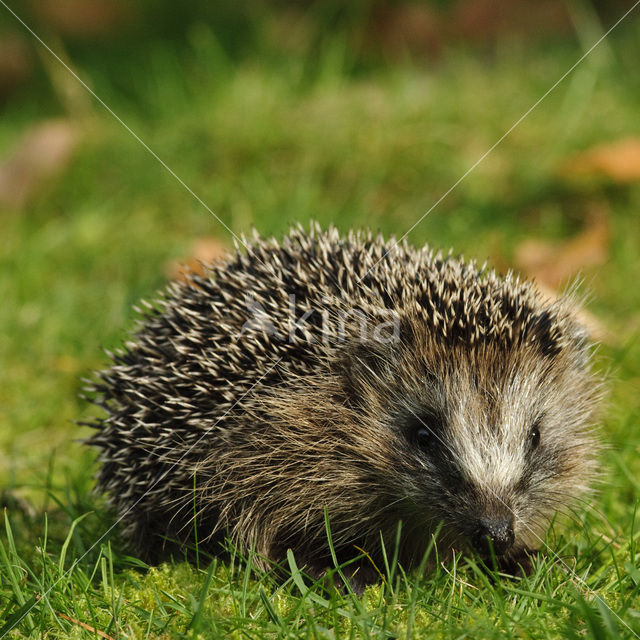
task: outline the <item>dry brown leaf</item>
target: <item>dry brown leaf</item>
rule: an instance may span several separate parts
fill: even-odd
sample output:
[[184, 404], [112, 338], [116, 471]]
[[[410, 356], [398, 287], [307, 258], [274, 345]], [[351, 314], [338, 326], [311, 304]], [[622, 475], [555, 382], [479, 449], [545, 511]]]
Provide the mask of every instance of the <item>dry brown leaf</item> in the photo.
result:
[[562, 243], [555, 243], [532, 239], [524, 241], [515, 249], [515, 264], [530, 277], [553, 289], [557, 289], [586, 268], [598, 266], [604, 263], [609, 258], [610, 229], [609, 218], [603, 205], [592, 211], [587, 218], [584, 229], [574, 237]]
[[[542, 294], [552, 299], [558, 297], [558, 291], [585, 268], [595, 267], [604, 264], [609, 257], [610, 229], [608, 210], [604, 204], [592, 208], [586, 219], [584, 229], [571, 239], [561, 243], [554, 243], [531, 239], [523, 242], [515, 249], [514, 260], [517, 268], [535, 281]], [[597, 340], [604, 340], [610, 337], [605, 327], [591, 314], [582, 307], [577, 312], [578, 319], [584, 324], [592, 337]]]
[[184, 260], [176, 261], [172, 261], [167, 265], [166, 270], [167, 276], [173, 280], [186, 280], [189, 274], [203, 275], [204, 271], [204, 266], [219, 261], [228, 255], [229, 249], [222, 241], [215, 237], [202, 237], [193, 241], [189, 255]]
[[539, 0], [535, 3], [528, 0], [459, 0], [447, 3], [446, 7], [431, 3], [387, 1], [374, 3], [371, 24], [364, 40], [367, 48], [396, 57], [411, 54], [438, 56], [446, 43], [457, 40], [483, 45], [496, 43], [507, 34], [512, 37], [536, 39], [547, 34], [569, 33], [572, 28], [571, 16], [565, 5], [552, 0]]
[[[580, 305], [576, 305], [573, 309], [573, 313], [578, 322], [585, 327], [591, 339], [598, 342], [606, 342], [610, 344], [615, 341], [611, 333], [607, 328], [596, 316]], [[535, 285], [542, 296], [550, 300], [557, 300], [560, 296], [558, 290], [553, 289], [537, 281]]]
[[68, 165], [80, 139], [79, 129], [68, 120], [53, 120], [41, 123], [32, 127], [20, 138], [15, 146], [0, 163], [0, 207], [20, 209], [49, 181], [64, 170]]
[[130, 7], [122, 0], [71, 0], [30, 0], [31, 9], [40, 20], [49, 27], [52, 27], [61, 33], [68, 35], [87, 38], [112, 34], [127, 20]]
[[28, 43], [25, 38], [10, 32], [3, 34], [0, 44], [0, 100], [4, 101], [20, 85], [24, 84], [28, 79], [33, 69], [33, 56]]
[[568, 33], [572, 27], [571, 16], [564, 3], [559, 3], [554, 0], [539, 0], [534, 3], [529, 0], [460, 0], [453, 4], [451, 26], [452, 36], [473, 42], [482, 43], [496, 42], [507, 33], [511, 37], [525, 37], [538, 38], [554, 33]]
[[433, 7], [415, 4], [391, 3], [380, 3], [374, 10], [369, 32], [366, 39], [366, 46], [371, 50], [382, 51], [391, 56], [405, 55], [408, 50], [415, 55], [425, 53], [434, 56], [439, 54], [442, 46], [443, 27], [441, 17]]
[[561, 168], [561, 175], [571, 178], [589, 178], [610, 180], [617, 183], [624, 184], [640, 180], [640, 138], [629, 138], [592, 148], [577, 155], [567, 161]]

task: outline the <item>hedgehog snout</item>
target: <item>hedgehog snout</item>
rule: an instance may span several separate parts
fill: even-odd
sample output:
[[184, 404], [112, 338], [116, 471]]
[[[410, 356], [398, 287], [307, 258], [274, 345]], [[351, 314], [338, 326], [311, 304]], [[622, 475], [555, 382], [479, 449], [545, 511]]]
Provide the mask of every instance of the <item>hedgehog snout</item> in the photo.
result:
[[502, 556], [510, 551], [514, 543], [515, 537], [512, 517], [499, 516], [495, 517], [489, 516], [483, 516], [477, 519], [476, 525], [471, 534], [471, 543], [476, 550], [483, 555], [489, 555], [491, 552], [491, 547], [497, 556]]

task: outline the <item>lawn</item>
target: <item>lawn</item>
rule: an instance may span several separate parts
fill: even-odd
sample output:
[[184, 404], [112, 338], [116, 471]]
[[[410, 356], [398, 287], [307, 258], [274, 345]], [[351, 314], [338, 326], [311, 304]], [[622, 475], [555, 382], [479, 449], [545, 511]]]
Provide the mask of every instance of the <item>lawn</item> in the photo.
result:
[[[635, 13], [607, 38], [469, 173], [465, 174], [605, 32], [586, 4], [569, 36], [525, 43], [504, 37], [489, 47], [447, 46], [437, 60], [354, 56], [348, 32], [338, 29], [291, 53], [256, 35], [241, 56], [206, 21], [194, 21], [179, 43], [156, 39], [137, 46], [72, 46], [62, 54], [119, 119], [86, 92], [44, 49], [34, 79], [2, 107], [0, 146], [7, 159], [30, 128], [47, 119], [60, 119], [78, 142], [69, 161], [19, 206], [0, 206], [0, 471], [4, 520], [0, 525], [0, 637], [100, 638], [350, 638], [637, 637], [640, 632], [640, 288], [640, 180], [621, 180], [600, 169], [584, 177], [571, 170], [583, 151], [622, 139], [640, 138], [640, 17]], [[410, 232], [410, 242], [449, 248], [505, 269], [518, 265], [522, 247], [533, 239], [559, 251], [588, 228], [594, 211], [607, 228], [602, 259], [578, 269], [587, 312], [601, 334], [595, 366], [607, 373], [609, 391], [601, 422], [602, 472], [596, 496], [549, 532], [547, 552], [538, 557], [531, 576], [509, 580], [479, 567], [473, 557], [437, 563], [432, 571], [406, 573], [389, 559], [384, 582], [359, 596], [326, 591], [306, 577], [290, 556], [286, 583], [251, 570], [251, 558], [201, 559], [198, 566], [176, 561], [149, 568], [128, 554], [101, 499], [93, 494], [94, 454], [81, 444], [89, 429], [77, 425], [97, 412], [81, 395], [84, 379], [108, 362], [104, 350], [120, 346], [135, 319], [134, 304], [165, 286], [172, 262], [192, 258], [194, 240], [213, 238], [231, 248], [233, 233], [280, 234], [296, 222], [378, 229], [400, 237], [429, 212]]]

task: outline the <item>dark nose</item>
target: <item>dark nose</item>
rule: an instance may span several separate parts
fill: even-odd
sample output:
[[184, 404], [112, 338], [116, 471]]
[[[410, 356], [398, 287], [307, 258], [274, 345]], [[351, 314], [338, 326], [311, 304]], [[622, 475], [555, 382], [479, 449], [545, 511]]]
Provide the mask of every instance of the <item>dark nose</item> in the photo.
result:
[[489, 517], [479, 518], [476, 529], [472, 532], [471, 541], [475, 549], [482, 554], [490, 554], [490, 549], [492, 546], [494, 553], [498, 556], [503, 555], [509, 551], [513, 544], [514, 540], [514, 533], [511, 519], [501, 517], [493, 518]]

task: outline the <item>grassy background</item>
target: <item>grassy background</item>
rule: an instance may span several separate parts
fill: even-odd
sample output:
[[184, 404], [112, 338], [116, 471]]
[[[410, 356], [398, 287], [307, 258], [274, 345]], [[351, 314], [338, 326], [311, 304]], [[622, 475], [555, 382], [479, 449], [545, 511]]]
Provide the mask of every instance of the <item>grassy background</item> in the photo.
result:
[[[107, 363], [102, 349], [120, 345], [134, 319], [132, 305], [165, 284], [168, 261], [188, 257], [193, 239], [214, 235], [231, 244], [225, 229], [101, 106], [74, 88], [74, 82], [43, 53], [31, 81], [2, 106], [0, 146], [9, 150], [31, 124], [55, 116], [70, 120], [82, 139], [71, 164], [23, 207], [0, 209], [0, 479], [6, 520], [0, 527], [0, 636], [96, 637], [96, 629], [112, 637], [388, 637], [629, 637], [640, 632], [640, 574], [636, 509], [640, 474], [640, 292], [640, 184], [564, 180], [558, 170], [576, 151], [640, 133], [640, 19], [632, 17], [598, 48], [416, 227], [409, 238], [509, 265], [516, 247], [527, 238], [561, 240], [577, 233], [590, 206], [607, 207], [612, 233], [607, 264], [583, 273], [591, 311], [613, 336], [600, 347], [598, 366], [611, 371], [611, 398], [603, 420], [603, 478], [597, 502], [551, 533], [550, 546], [564, 561], [541, 556], [533, 575], [520, 581], [496, 580], [463, 557], [426, 574], [389, 567], [387, 583], [359, 597], [329, 594], [303, 577], [291, 561], [292, 578], [283, 585], [250, 573], [244, 561], [165, 565], [145, 570], [121, 548], [116, 531], [99, 540], [114, 520], [92, 493], [92, 455], [77, 440], [87, 434], [74, 423], [95, 411], [79, 398], [82, 377]], [[572, 34], [531, 43], [504, 37], [480, 49], [461, 44], [447, 46], [437, 60], [362, 54], [353, 44], [354, 15], [333, 23], [334, 15], [311, 7], [294, 26], [303, 33], [293, 51], [278, 45], [278, 14], [263, 7], [255, 14], [210, 15], [202, 7], [168, 34], [164, 28], [140, 36], [132, 29], [105, 43], [63, 42], [37, 23], [95, 91], [234, 232], [282, 233], [292, 223], [314, 219], [340, 227], [367, 226], [400, 235], [410, 228], [602, 34], [602, 26], [589, 5], [577, 4]], [[284, 23], [291, 40], [298, 31]], [[17, 28], [5, 15], [4, 28]]]

